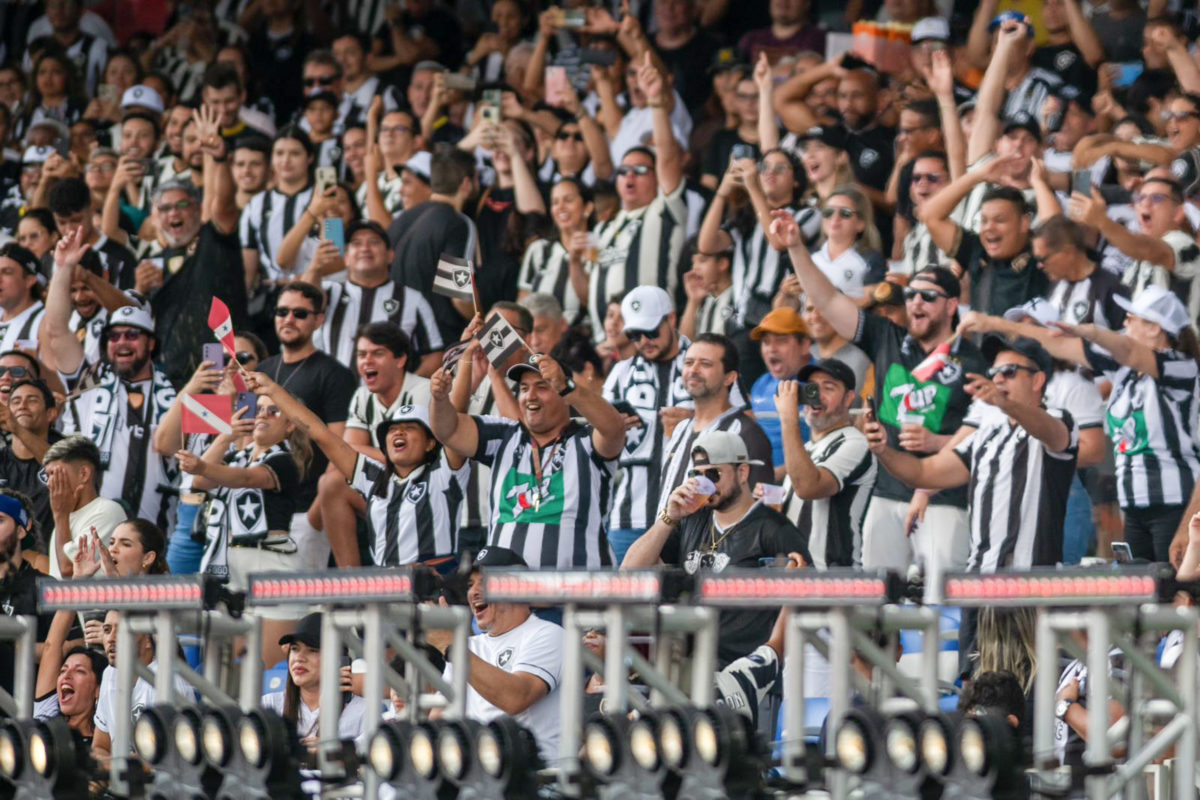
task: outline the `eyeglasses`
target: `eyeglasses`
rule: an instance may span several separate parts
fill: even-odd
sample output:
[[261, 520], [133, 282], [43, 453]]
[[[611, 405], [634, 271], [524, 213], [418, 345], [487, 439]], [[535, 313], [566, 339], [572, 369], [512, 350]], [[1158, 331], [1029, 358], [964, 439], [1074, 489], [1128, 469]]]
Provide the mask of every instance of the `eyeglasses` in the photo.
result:
[[281, 409], [275, 406], [269, 406], [261, 405], [257, 407], [256, 413], [256, 417], [262, 417], [273, 418], [281, 415]]
[[1013, 364], [1006, 364], [1004, 365], [990, 368], [987, 373], [990, 378], [994, 378], [997, 376], [1002, 376], [1006, 379], [1014, 379], [1019, 371], [1025, 371], [1033, 374], [1040, 370], [1021, 365]]
[[290, 313], [296, 320], [305, 320], [316, 312], [309, 309], [282, 307], [275, 308], [275, 317], [279, 319], [286, 318]]
[[138, 340], [147, 333], [141, 331], [128, 329], [119, 331], [115, 330], [108, 333], [108, 341], [113, 342], [128, 341], [132, 342]]
[[905, 300], [910, 301], [919, 296], [925, 303], [933, 303], [940, 299], [945, 299], [949, 295], [933, 290], [921, 290], [910, 288], [904, 288], [903, 295]]
[[256, 354], [250, 352], [239, 351], [234, 355], [239, 364], [246, 365], [256, 359]]
[[636, 343], [640, 341], [644, 338], [651, 339], [657, 339], [660, 331], [656, 328], [655, 330], [647, 331], [632, 329], [625, 329], [625, 335], [631, 342]]
[[641, 177], [647, 175], [651, 172], [652, 168], [646, 165], [624, 165], [619, 167], [615, 170], [615, 174], [619, 177], [631, 174]]
[[394, 125], [380, 128], [380, 135], [399, 135], [403, 133], [410, 133], [414, 130], [411, 126], [398, 125]]
[[0, 366], [0, 377], [6, 374], [10, 374], [15, 379], [19, 380], [29, 375], [29, 371], [26, 367], [20, 366]]
[[790, 171], [791, 168], [785, 164], [778, 164], [771, 166], [765, 163], [759, 163], [758, 170], [762, 175], [782, 175]]
[[736, 92], [735, 91], [735, 95], [738, 100], [750, 102], [757, 102], [759, 99], [759, 93], [747, 94]]
[[323, 76], [325, 77], [307, 78], [303, 79], [303, 85], [307, 87], [319, 86], [330, 86], [335, 82], [336, 78], [332, 76]]
[[935, 185], [940, 184], [943, 180], [943, 176], [937, 173], [913, 173], [912, 178], [912, 183], [916, 184], [926, 182]]
[[831, 218], [836, 214], [843, 219], [850, 219], [858, 216], [857, 212], [852, 209], [841, 207], [836, 208], [832, 207], [822, 209], [821, 214], [823, 218], [827, 219]]
[[1200, 118], [1200, 112], [1163, 112], [1162, 117], [1164, 121], [1182, 121], [1191, 118]]
[[116, 168], [116, 163], [109, 161], [108, 161], [89, 164], [85, 167], [85, 173], [110, 172], [114, 172]]
[[561, 141], [572, 140], [579, 143], [583, 142], [584, 138], [581, 132], [572, 132], [560, 131], [556, 133], [556, 140]]
[[1145, 201], [1149, 201], [1151, 205], [1158, 205], [1172, 199], [1169, 194], [1161, 193], [1147, 193], [1135, 192], [1132, 196], [1133, 205], [1138, 205]]
[[693, 468], [688, 471], [688, 478], [694, 478], [702, 476], [714, 483], [719, 482], [721, 473], [719, 468], [714, 465], [709, 467], [699, 467]]
[[899, 136], [910, 136], [922, 130], [929, 128], [931, 126], [925, 125], [921, 125], [909, 128], [899, 128], [897, 132]]
[[156, 207], [158, 212], [165, 215], [171, 211], [184, 211], [192, 206], [192, 202], [189, 200], [181, 200], [174, 203], [162, 204]]

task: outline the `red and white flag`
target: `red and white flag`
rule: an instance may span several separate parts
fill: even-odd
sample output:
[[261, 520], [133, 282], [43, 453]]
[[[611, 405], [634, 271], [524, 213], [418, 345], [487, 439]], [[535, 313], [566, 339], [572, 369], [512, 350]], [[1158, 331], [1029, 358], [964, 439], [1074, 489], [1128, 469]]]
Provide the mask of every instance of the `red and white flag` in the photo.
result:
[[220, 299], [213, 296], [208, 317], [208, 324], [217, 339], [224, 347], [231, 358], [236, 358], [236, 352], [234, 338], [233, 325], [229, 309]]
[[947, 363], [950, 359], [951, 341], [946, 341], [939, 345], [919, 364], [911, 371], [911, 375], [920, 382], [926, 382], [932, 379]]
[[213, 394], [183, 394], [182, 399], [182, 431], [186, 434], [206, 434], [219, 435], [232, 433], [232, 396]]

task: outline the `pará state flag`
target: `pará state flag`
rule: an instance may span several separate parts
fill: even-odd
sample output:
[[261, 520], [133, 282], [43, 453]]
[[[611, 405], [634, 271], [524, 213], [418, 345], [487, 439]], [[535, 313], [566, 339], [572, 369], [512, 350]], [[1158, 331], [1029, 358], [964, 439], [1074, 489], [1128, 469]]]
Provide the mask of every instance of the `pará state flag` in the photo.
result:
[[183, 394], [182, 399], [182, 415], [181, 422], [183, 434], [204, 434], [219, 435], [232, 433], [232, 418], [233, 412], [231, 395], [209, 394]]

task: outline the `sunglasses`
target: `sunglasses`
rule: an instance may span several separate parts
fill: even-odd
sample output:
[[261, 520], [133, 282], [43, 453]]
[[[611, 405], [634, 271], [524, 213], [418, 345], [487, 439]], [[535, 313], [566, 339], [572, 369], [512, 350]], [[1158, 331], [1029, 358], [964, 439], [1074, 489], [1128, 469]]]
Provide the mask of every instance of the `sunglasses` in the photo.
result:
[[583, 142], [584, 138], [581, 132], [567, 132], [561, 131], [556, 134], [556, 140], [561, 141], [572, 140], [579, 143]]
[[174, 203], [157, 205], [158, 212], [165, 215], [171, 211], [184, 211], [191, 207], [192, 203], [190, 200], [181, 200]]
[[836, 214], [843, 219], [850, 219], [858, 216], [856, 211], [842, 207], [836, 208], [829, 207], [822, 209], [821, 214], [824, 219], [832, 218]]
[[626, 337], [632, 342], [636, 343], [640, 341], [644, 338], [649, 339], [656, 339], [659, 335], [658, 329], [651, 331], [647, 331], [630, 329], [626, 329], [625, 332]]
[[243, 365], [246, 365], [255, 360], [256, 356], [254, 353], [242, 351], [238, 351], [235, 355], [237, 362]]
[[278, 307], [275, 310], [275, 317], [279, 319], [286, 318], [290, 313], [296, 320], [306, 320], [311, 315], [316, 313], [309, 309], [300, 308]]
[[688, 471], [688, 477], [691, 478], [701, 477], [702, 476], [715, 483], [719, 482], [721, 473], [719, 468], [714, 465], [709, 467], [702, 467], [693, 468]]
[[112, 342], [129, 341], [131, 342], [136, 341], [147, 334], [145, 332], [133, 330], [125, 330], [123, 331], [113, 331], [108, 334], [108, 340]]
[[331, 86], [336, 79], [330, 76], [325, 77], [307, 78], [303, 79], [303, 85], [307, 87], [320, 86]]
[[758, 167], [759, 174], [768, 175], [782, 175], [790, 171], [790, 166], [783, 164], [777, 164], [773, 166], [762, 163]]
[[903, 294], [905, 300], [910, 301], [919, 296], [925, 303], [933, 303], [940, 299], [944, 299], [948, 297], [946, 294], [932, 290], [921, 290], [910, 288], [905, 288]]
[[1033, 374], [1038, 372], [1039, 370], [1025, 366], [1014, 364], [1007, 364], [997, 367], [993, 367], [988, 370], [988, 377], [992, 378], [1001, 375], [1007, 379], [1015, 378], [1019, 371], [1025, 371]]
[[943, 180], [942, 175], [935, 173], [914, 173], [912, 176], [912, 183], [929, 183], [935, 185], [940, 184]]
[[21, 366], [0, 366], [0, 377], [9, 374], [15, 379], [21, 379], [30, 374], [29, 370], [25, 367]]
[[638, 176], [645, 176], [650, 174], [652, 167], [645, 165], [624, 165], [615, 169], [615, 174], [619, 177], [631, 174]]
[[1162, 112], [1162, 119], [1165, 121], [1181, 121], [1193, 118], [1200, 118], [1200, 112]]
[[280, 408], [272, 406], [261, 406], [257, 408], [256, 417], [266, 417], [271, 418], [278, 417], [282, 413]]

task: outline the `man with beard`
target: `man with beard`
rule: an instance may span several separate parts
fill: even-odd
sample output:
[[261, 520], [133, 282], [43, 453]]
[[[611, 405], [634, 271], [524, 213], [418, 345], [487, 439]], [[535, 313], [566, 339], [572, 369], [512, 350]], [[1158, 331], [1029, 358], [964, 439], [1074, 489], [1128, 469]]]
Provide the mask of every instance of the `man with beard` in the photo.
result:
[[[367, 323], [385, 321], [395, 324], [404, 332], [420, 360], [413, 371], [427, 377], [440, 365], [443, 340], [430, 305], [420, 293], [391, 279], [390, 270], [393, 254], [386, 232], [377, 222], [360, 220], [351, 223], [345, 234], [345, 281], [325, 281], [320, 284], [327, 295], [325, 321], [320, 332], [320, 348], [342, 363], [348, 364], [355, 353], [358, 329]], [[323, 265], [331, 261], [341, 261], [335, 244], [325, 239], [321, 244], [304, 280], [311, 283], [318, 282]]]
[[119, 498], [132, 516], [154, 521], [160, 528], [168, 529], [173, 510], [178, 475], [173, 462], [157, 454], [153, 448], [153, 432], [174, 401], [176, 393], [165, 373], [152, 364], [155, 347], [155, 323], [146, 309], [131, 305], [120, 307], [111, 316], [103, 333], [104, 357], [97, 369], [84, 379], [85, 390], [68, 403], [63, 415], [63, 433], [81, 433], [97, 444], [100, 452], [100, 492], [103, 497]]
[[[854, 301], [839, 292], [813, 262], [790, 215], [777, 213], [770, 234], [786, 246], [805, 293], [837, 332], [874, 357], [876, 389], [874, 412], [887, 433], [888, 445], [923, 457], [940, 451], [961, 424], [971, 400], [963, 390], [967, 372], [981, 374], [986, 368], [978, 348], [964, 338], [954, 336], [961, 285], [947, 269], [929, 268], [915, 274], [903, 292], [910, 326], [907, 330], [882, 317], [862, 311]], [[863, 566], [867, 568], [893, 568], [904, 572], [913, 563], [924, 564], [927, 588], [939, 587], [941, 572], [965, 567], [968, 548], [966, 493], [961, 487], [937, 493], [933, 505], [926, 494], [915, 499], [912, 490], [888, 474], [879, 473], [863, 526]]]
[[[506, 378], [518, 384], [516, 397], [521, 420], [458, 413], [450, 400], [451, 377], [441, 368], [431, 378], [430, 424], [436, 438], [451, 451], [481, 461], [491, 468], [491, 525], [487, 544], [516, 550], [533, 569], [576, 568], [605, 568], [613, 566], [613, 557], [605, 529], [605, 505], [617, 458], [626, 443], [622, 416], [598, 394], [566, 377], [560, 364], [543, 354], [509, 368]], [[571, 419], [572, 406], [586, 420], [582, 424]]]
[[[257, 369], [300, 400], [336, 434], [342, 437], [355, 385], [354, 374], [336, 359], [317, 349], [313, 341], [314, 335], [324, 322], [324, 294], [318, 287], [301, 281], [293, 281], [281, 290], [274, 313], [275, 331], [282, 351], [263, 360]], [[359, 561], [357, 543], [352, 540], [326, 540], [311, 523], [307, 513], [316, 498], [319, 479], [329, 464], [323, 453], [315, 452], [305, 473], [296, 507], [303, 510], [293, 517], [291, 535], [299, 550], [298, 561], [305, 566], [297, 568], [320, 568], [326, 566], [331, 546], [338, 566], [358, 565]]]
[[44, 314], [44, 306], [38, 298], [40, 294], [38, 283], [38, 261], [32, 252], [12, 242], [0, 247], [0, 351], [27, 349], [33, 351], [37, 349], [40, 324]]
[[[626, 442], [619, 461], [620, 471], [612, 502], [612, 512], [609, 518], [610, 536], [618, 564], [628, 548], [649, 526], [656, 512], [660, 496], [661, 466], [667, 435], [664, 431], [692, 413], [692, 401], [683, 382], [685, 352], [692, 344], [677, 331], [674, 307], [666, 291], [656, 286], [639, 286], [626, 295], [620, 304], [625, 334], [634, 344], [637, 354], [614, 365], [605, 382], [603, 392], [605, 399], [614, 404], [623, 401], [628, 407], [623, 414], [626, 431]], [[740, 406], [745, 402], [735, 383], [730, 390], [732, 402]]]
[[[797, 552], [807, 565], [813, 562], [802, 535], [783, 515], [756, 501], [751, 490], [751, 467], [763, 463], [749, 456], [744, 440], [734, 432], [710, 431], [696, 439], [690, 453], [693, 466], [686, 481], [670, 493], [664, 508], [650, 529], [631, 546], [620, 568], [625, 569], [651, 568], [663, 564], [682, 568], [689, 573], [761, 566], [760, 559]], [[779, 611], [756, 610], [721, 613], [718, 630], [718, 662], [720, 668], [751, 652], [766, 641]]]
[[209, 211], [208, 221], [202, 223], [200, 193], [192, 184], [180, 182], [162, 184], [154, 191], [153, 212], [162, 245], [161, 253], [138, 265], [138, 283], [145, 281], [152, 291], [151, 306], [159, 327], [156, 331], [161, 359], [169, 379], [181, 386], [200, 363], [201, 345], [212, 340], [207, 321], [211, 297], [218, 297], [230, 309], [234, 330], [247, 328], [245, 281], [237, 229], [239, 212], [234, 201], [235, 191], [227, 160], [227, 145], [218, 133], [215, 112], [203, 107], [196, 116], [207, 176], [205, 198]]
[[812, 436], [807, 446], [801, 438], [799, 383], [791, 381], [780, 384], [775, 402], [782, 426], [786, 469], [782, 511], [797, 528], [813, 556], [812, 566], [818, 569], [839, 566], [861, 566], [862, 523], [875, 481], [877, 466], [864, 437], [853, 424], [848, 410], [856, 398], [854, 373], [846, 364], [834, 358], [803, 367], [797, 377], [798, 382], [809, 382], [817, 386], [820, 394], [818, 403], [804, 405], [804, 416]]

